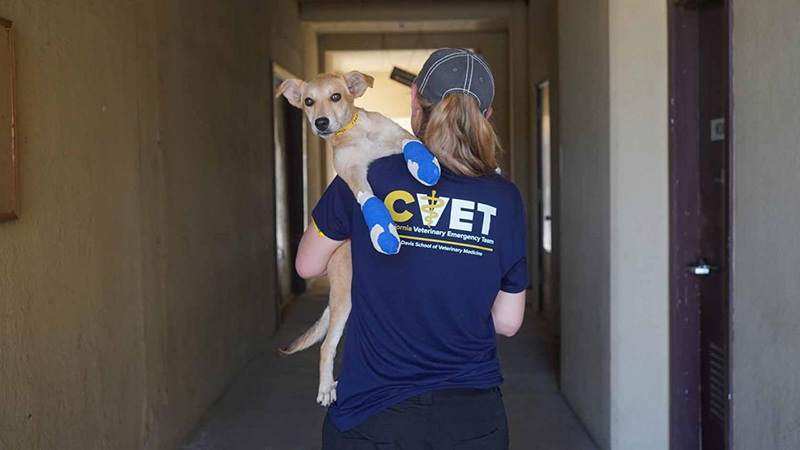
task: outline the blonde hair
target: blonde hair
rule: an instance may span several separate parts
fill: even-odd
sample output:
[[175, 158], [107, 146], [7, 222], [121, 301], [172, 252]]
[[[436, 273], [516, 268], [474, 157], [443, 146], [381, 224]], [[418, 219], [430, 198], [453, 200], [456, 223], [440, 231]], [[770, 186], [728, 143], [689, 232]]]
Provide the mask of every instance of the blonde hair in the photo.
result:
[[498, 166], [496, 156], [501, 149], [498, 136], [488, 119], [482, 114], [476, 100], [466, 93], [454, 92], [446, 96], [435, 106], [422, 96], [417, 97], [422, 110], [422, 121], [418, 136], [443, 165], [456, 174], [473, 177], [494, 174]]

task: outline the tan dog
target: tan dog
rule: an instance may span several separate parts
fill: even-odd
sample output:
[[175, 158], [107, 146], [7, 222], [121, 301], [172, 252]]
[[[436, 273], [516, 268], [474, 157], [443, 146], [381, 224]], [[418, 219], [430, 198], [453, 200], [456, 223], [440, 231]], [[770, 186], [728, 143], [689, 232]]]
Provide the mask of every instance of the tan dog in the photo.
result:
[[[333, 164], [338, 174], [349, 186], [362, 208], [368, 201], [385, 209], [384, 203], [375, 198], [367, 179], [367, 170], [371, 162], [383, 157], [405, 152], [409, 171], [423, 184], [431, 185], [438, 181], [439, 164], [413, 136], [385, 116], [355, 107], [354, 100], [362, 95], [373, 83], [373, 77], [354, 71], [342, 76], [322, 74], [307, 82], [294, 79], [284, 81], [277, 90], [277, 95], [284, 95], [293, 106], [303, 109], [317, 136], [329, 141], [333, 148]], [[320, 379], [317, 402], [326, 407], [336, 399], [336, 384], [333, 377], [334, 359], [351, 307], [352, 260], [350, 243], [347, 242], [334, 252], [328, 264], [328, 274], [331, 286], [329, 304], [322, 316], [311, 328], [289, 345], [283, 354], [291, 354], [305, 349], [325, 338], [321, 348]], [[378, 219], [368, 217], [365, 209], [365, 217], [376, 250], [388, 254], [397, 253], [400, 242], [388, 211]]]

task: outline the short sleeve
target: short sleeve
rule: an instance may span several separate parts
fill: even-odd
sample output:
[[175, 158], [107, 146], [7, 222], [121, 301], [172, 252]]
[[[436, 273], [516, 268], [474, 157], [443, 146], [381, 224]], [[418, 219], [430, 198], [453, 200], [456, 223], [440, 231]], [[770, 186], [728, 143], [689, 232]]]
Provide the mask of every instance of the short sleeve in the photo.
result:
[[527, 261], [527, 228], [523, 203], [519, 191], [515, 189], [514, 214], [510, 225], [507, 229], [509, 230], [501, 258], [501, 264], [502, 276], [500, 289], [504, 292], [511, 293], [518, 293], [524, 291], [529, 285], [529, 281]]
[[356, 201], [351, 191], [345, 182], [341, 178], [337, 176], [326, 189], [312, 212], [312, 220], [317, 232], [333, 240], [344, 240], [350, 238], [352, 229], [352, 217]]

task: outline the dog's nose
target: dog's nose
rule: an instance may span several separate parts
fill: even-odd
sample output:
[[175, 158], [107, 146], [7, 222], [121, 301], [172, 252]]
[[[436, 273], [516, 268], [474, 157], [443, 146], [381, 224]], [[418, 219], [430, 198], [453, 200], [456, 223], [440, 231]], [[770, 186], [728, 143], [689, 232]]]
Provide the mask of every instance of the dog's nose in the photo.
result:
[[326, 117], [320, 117], [315, 120], [315, 125], [318, 130], [323, 131], [327, 130], [328, 127], [330, 122], [328, 118]]

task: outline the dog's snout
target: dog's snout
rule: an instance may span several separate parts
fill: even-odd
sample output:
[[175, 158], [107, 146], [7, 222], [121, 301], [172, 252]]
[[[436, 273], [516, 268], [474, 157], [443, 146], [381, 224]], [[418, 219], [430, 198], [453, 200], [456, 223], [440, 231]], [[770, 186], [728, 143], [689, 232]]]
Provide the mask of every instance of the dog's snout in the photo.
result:
[[327, 130], [328, 127], [330, 122], [328, 118], [326, 117], [320, 117], [315, 120], [315, 125], [318, 130], [323, 131]]

